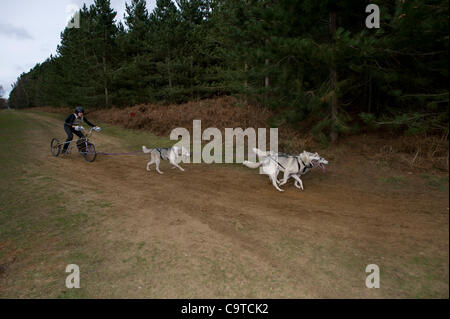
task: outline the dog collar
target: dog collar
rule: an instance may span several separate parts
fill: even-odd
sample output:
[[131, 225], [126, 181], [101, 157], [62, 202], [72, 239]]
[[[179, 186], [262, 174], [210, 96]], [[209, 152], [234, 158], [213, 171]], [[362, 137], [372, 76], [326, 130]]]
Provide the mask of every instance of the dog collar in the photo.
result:
[[[303, 173], [305, 173], [306, 169], [309, 168], [303, 161], [301, 158], [300, 161], [301, 161], [303, 165], [303, 169], [301, 171]], [[300, 165], [299, 162], [298, 165]], [[300, 170], [300, 166], [299, 169]]]

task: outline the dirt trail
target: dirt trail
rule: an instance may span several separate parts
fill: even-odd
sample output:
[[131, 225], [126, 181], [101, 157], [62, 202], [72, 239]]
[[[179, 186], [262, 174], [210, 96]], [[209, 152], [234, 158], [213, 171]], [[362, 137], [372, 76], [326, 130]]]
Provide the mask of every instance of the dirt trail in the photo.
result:
[[[65, 159], [52, 157], [47, 150], [51, 136], [64, 137], [60, 122], [49, 117], [27, 113], [34, 120], [49, 124], [52, 129], [30, 136], [36, 149], [46, 150], [34, 153], [60, 177], [62, 185], [76, 188], [77, 179], [65, 180], [66, 176], [82, 176], [84, 187], [93, 200], [109, 200], [112, 204], [111, 214], [103, 219], [90, 239], [106, 251], [96, 267], [106, 270], [90, 288], [94, 296], [128, 297], [195, 298], [247, 297], [266, 298], [333, 298], [435, 297], [448, 297], [448, 194], [427, 189], [414, 179], [402, 190], [376, 180], [379, 169], [369, 169], [359, 158], [332, 161], [325, 175], [317, 170], [304, 177], [305, 191], [299, 191], [289, 182], [284, 193], [277, 192], [266, 177], [253, 170], [238, 166], [195, 164], [182, 164], [186, 171], [172, 170], [167, 163], [162, 165], [163, 175], [145, 171], [147, 158], [143, 156], [99, 156], [94, 163], [87, 163], [76, 153]], [[381, 269], [381, 289], [365, 288], [365, 266], [374, 263]], [[98, 133], [94, 138], [99, 151], [108, 151], [107, 147], [120, 147], [122, 141]], [[131, 266], [124, 261], [130, 258], [142, 258]]]

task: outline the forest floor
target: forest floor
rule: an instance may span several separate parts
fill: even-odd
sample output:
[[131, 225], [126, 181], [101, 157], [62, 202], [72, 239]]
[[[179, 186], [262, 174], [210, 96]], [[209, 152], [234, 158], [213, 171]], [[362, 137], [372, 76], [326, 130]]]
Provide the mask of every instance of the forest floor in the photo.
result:
[[[60, 115], [26, 111], [0, 111], [0, 118], [0, 190], [0, 298], [449, 298], [449, 210], [448, 173], [433, 170], [419, 171], [349, 151], [353, 145], [338, 146], [324, 152], [330, 163], [325, 174], [318, 170], [304, 176], [305, 191], [300, 191], [289, 182], [283, 193], [276, 191], [267, 178], [241, 165], [213, 164], [182, 164], [186, 172], [170, 169], [166, 161], [162, 165], [163, 175], [145, 169], [148, 158], [144, 156], [98, 156], [95, 162], [89, 164], [77, 153], [64, 157], [51, 156], [49, 145], [52, 137], [65, 138]], [[146, 132], [130, 130], [99, 122], [104, 130], [93, 137], [98, 151], [111, 152], [137, 151], [139, 147], [166, 144], [168, 140]], [[66, 289], [67, 264], [76, 264], [80, 267], [81, 289]], [[380, 268], [380, 289], [366, 289], [366, 267], [374, 263]]]

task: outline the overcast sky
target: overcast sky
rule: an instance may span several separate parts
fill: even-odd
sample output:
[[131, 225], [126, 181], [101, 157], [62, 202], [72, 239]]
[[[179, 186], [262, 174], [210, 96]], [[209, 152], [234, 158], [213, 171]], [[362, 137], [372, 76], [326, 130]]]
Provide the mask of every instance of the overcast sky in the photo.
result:
[[[95, 0], [1, 0], [0, 9], [0, 84], [5, 89], [4, 98], [8, 97], [12, 85], [20, 74], [28, 71], [37, 63], [43, 62], [48, 57], [52, 54], [56, 55], [56, 48], [60, 41], [60, 34], [64, 29], [70, 14], [67, 10], [71, 5], [75, 5], [81, 8], [84, 2], [88, 6], [92, 4]], [[111, 5], [117, 13], [116, 21], [123, 20], [123, 16], [125, 12], [125, 2], [131, 3], [131, 0], [111, 0]], [[147, 0], [148, 11], [151, 12], [155, 6], [156, 0]]]

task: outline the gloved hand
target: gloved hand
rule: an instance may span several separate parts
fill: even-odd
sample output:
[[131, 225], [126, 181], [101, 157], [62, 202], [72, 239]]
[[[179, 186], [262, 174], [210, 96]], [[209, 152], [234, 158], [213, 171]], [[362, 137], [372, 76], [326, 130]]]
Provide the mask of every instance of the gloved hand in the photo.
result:
[[80, 131], [84, 129], [82, 126], [75, 126], [75, 128], [73, 128], [77, 131]]
[[100, 132], [101, 130], [102, 129], [98, 126], [96, 126], [93, 128], [96, 132]]

